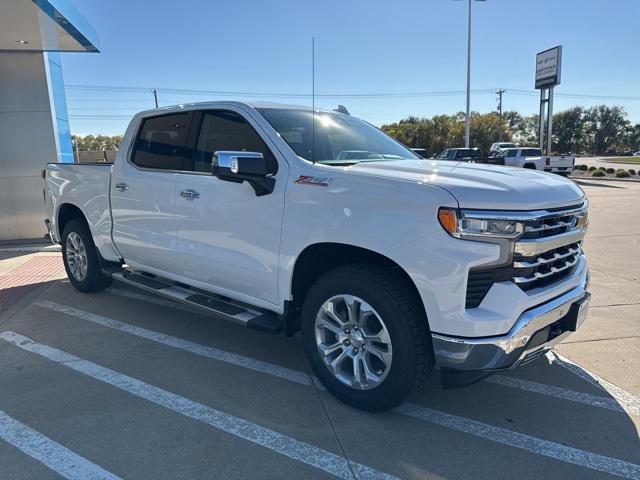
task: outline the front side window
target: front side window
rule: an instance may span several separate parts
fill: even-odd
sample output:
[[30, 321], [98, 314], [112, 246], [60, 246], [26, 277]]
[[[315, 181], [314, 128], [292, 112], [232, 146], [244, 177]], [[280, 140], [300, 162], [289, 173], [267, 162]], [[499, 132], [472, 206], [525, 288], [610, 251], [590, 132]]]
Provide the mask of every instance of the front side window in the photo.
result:
[[213, 155], [216, 151], [242, 151], [262, 153], [267, 163], [268, 172], [273, 173], [277, 172], [277, 162], [272, 152], [251, 125], [240, 115], [233, 111], [208, 111], [204, 113], [196, 150], [194, 154], [194, 165], [193, 170], [197, 172], [210, 172], [212, 163]]
[[510, 158], [516, 157], [518, 152], [518, 150], [509, 150], [506, 156]]
[[139, 167], [162, 170], [181, 170], [183, 159], [186, 155], [186, 142], [189, 125], [190, 113], [185, 113], [146, 118], [143, 122], [135, 144], [135, 149], [133, 153], [132, 162]]
[[307, 160], [327, 164], [349, 164], [367, 161], [376, 161], [410, 159], [420, 158], [408, 149], [368, 123], [345, 114], [328, 112], [317, 112], [314, 117], [312, 110], [271, 108], [263, 108], [258, 110], [298, 156]]

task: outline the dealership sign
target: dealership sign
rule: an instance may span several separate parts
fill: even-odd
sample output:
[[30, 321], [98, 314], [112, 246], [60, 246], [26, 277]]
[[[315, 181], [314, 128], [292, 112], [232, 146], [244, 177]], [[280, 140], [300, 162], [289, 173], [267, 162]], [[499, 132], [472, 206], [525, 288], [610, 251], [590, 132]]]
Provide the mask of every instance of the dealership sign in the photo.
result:
[[535, 89], [549, 88], [559, 84], [561, 79], [561, 67], [562, 47], [558, 46], [539, 53], [536, 56], [536, 66]]

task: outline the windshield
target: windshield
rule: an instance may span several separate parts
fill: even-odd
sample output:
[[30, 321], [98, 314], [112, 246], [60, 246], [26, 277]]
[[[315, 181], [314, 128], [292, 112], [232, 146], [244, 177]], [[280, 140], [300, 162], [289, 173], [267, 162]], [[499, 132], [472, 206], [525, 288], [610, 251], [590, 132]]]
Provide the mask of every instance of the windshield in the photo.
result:
[[377, 161], [407, 159], [420, 159], [414, 153], [368, 123], [345, 114], [325, 112], [317, 112], [315, 116], [315, 139], [312, 133], [314, 119], [311, 110], [264, 108], [260, 112], [298, 156], [310, 161], [327, 164], [349, 164], [367, 161]]
[[497, 145], [501, 148], [512, 148], [516, 147], [516, 145], [512, 143], [501, 143]]

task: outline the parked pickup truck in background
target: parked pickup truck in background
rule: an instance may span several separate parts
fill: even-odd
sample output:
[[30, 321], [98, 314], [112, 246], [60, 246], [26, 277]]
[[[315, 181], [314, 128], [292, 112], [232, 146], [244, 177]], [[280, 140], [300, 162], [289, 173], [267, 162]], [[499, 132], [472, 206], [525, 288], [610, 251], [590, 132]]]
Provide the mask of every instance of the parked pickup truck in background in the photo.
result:
[[495, 372], [531, 362], [579, 328], [586, 315], [589, 276], [581, 244], [586, 232], [588, 202], [580, 188], [571, 181], [535, 171], [420, 158], [371, 125], [347, 114], [298, 107], [234, 102], [215, 102], [163, 108], [137, 114], [129, 125], [113, 165], [48, 164], [45, 173], [46, 222], [52, 239], [62, 244], [64, 264], [71, 284], [83, 293], [104, 290], [114, 279], [205, 310], [254, 330], [292, 335], [300, 330], [304, 348], [314, 372], [327, 389], [343, 401], [365, 410], [390, 409], [424, 386], [426, 376], [437, 366], [447, 387], [464, 385]]
[[575, 157], [569, 156], [545, 156], [539, 148], [526, 147], [510, 148], [502, 150], [498, 157], [504, 159], [504, 165], [532, 169], [555, 173], [560, 175], [567, 176], [572, 172], [575, 162]]
[[439, 153], [435, 158], [439, 160], [460, 161], [475, 163], [483, 163], [500, 165], [504, 165], [504, 159], [493, 157], [483, 157], [479, 149], [477, 148], [448, 148]]

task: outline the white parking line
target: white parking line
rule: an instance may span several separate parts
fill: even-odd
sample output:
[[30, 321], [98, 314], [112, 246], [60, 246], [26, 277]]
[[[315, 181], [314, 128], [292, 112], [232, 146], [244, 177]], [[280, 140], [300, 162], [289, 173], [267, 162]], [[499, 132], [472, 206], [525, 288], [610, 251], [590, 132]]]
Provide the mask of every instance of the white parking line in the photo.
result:
[[570, 371], [584, 380], [592, 384], [601, 388], [617, 400], [624, 410], [628, 413], [635, 415], [640, 415], [640, 397], [637, 396], [608, 381], [594, 373], [576, 364], [567, 358], [555, 352], [549, 352], [547, 355], [552, 361]]
[[[406, 404], [396, 408], [396, 412], [462, 432], [517, 448], [577, 465], [617, 475], [640, 479], [640, 466], [620, 460], [573, 448], [527, 435], [438, 411], [414, 405]], [[235, 354], [221, 355], [217, 352], [229, 353], [131, 325], [98, 315], [48, 301], [39, 301], [36, 305], [80, 318], [110, 328], [128, 333], [204, 356], [240, 366], [245, 366], [234, 361]], [[237, 355], [245, 365], [257, 361], [260, 368], [247, 368], [305, 385], [311, 386], [309, 378], [300, 372], [275, 365]], [[201, 353], [210, 349], [216, 352], [216, 356]]]
[[395, 477], [354, 462], [347, 462], [344, 458], [330, 452], [245, 420], [196, 402], [99, 365], [46, 345], [37, 343], [26, 337], [11, 331], [0, 332], [0, 338], [26, 351], [36, 354], [95, 379], [188, 417], [199, 421], [298, 461], [307, 464], [343, 479], [353, 479], [355, 472], [356, 478], [369, 479], [395, 479]]
[[[221, 361], [278, 377], [301, 384], [310, 386], [312, 381], [307, 374], [301, 372], [233, 353], [196, 343], [118, 321], [113, 319], [49, 301], [35, 301], [35, 305], [89, 321], [102, 326], [132, 334], [143, 338], [187, 351], [194, 354]], [[630, 413], [640, 416], [640, 410], [632, 403], [625, 403], [625, 398], [620, 398], [617, 402], [622, 402], [624, 407], [612, 399], [552, 386], [500, 375], [495, 375], [485, 380], [489, 382], [509, 387], [572, 401], [613, 411]]]
[[407, 415], [502, 444], [565, 462], [625, 478], [640, 479], [640, 465], [570, 447], [513, 431], [464, 418], [409, 404], [403, 404], [395, 410]]
[[250, 369], [258, 372], [265, 373], [308, 386], [312, 385], [311, 380], [307, 374], [241, 355], [206, 346], [139, 327], [64, 305], [49, 301], [43, 300], [34, 303], [38, 306], [82, 319], [105, 327], [124, 332], [172, 347], [187, 351], [194, 354]]
[[[540, 394], [561, 399], [618, 412], [625, 412], [625, 410], [616, 400], [586, 393], [576, 391], [555, 386], [525, 380], [517, 378], [495, 374], [483, 380], [486, 382]], [[640, 415], [640, 411], [634, 414]]]
[[[555, 362], [559, 365], [571, 371], [586, 381], [601, 388], [609, 393], [616, 400], [553, 386], [498, 375], [494, 375], [484, 380], [484, 381], [504, 386], [580, 403], [613, 411], [620, 411], [640, 417], [640, 398], [605, 380], [555, 352], [551, 352], [546, 355], [551, 362]], [[110, 287], [107, 292], [124, 297], [168, 307], [184, 311], [196, 312], [198, 311], [178, 303], [158, 298], [154, 296]], [[309, 383], [304, 380], [297, 383]], [[257, 361], [243, 357], [248, 360]]]
[[12, 445], [31, 457], [45, 465], [67, 479], [81, 480], [98, 479], [119, 480], [116, 476], [71, 451], [49, 438], [25, 425], [0, 410], [0, 438]]

